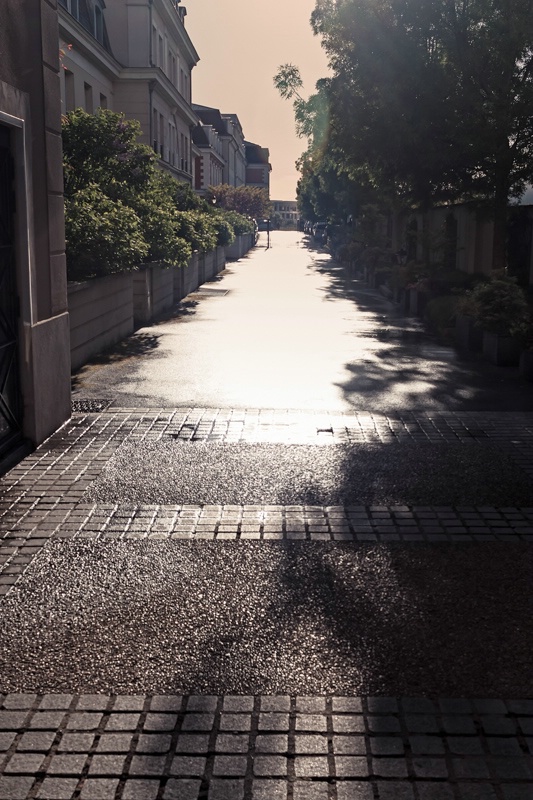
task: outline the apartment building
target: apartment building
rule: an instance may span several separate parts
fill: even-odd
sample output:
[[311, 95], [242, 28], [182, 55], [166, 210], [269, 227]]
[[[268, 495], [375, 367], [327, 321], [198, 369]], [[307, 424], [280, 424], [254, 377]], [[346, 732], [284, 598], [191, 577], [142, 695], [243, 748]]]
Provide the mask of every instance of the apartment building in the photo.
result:
[[273, 209], [273, 213], [278, 216], [282, 224], [286, 226], [296, 226], [300, 217], [296, 200], [292, 201], [272, 200]]
[[[200, 150], [199, 163], [197, 171], [198, 181], [197, 189], [202, 193], [211, 185], [222, 183], [237, 187], [245, 185], [246, 179], [246, 156], [242, 126], [237, 115], [221, 113], [219, 109], [193, 103], [193, 108], [200, 121], [200, 128], [210, 127], [213, 133], [208, 142], [197, 132], [194, 138]], [[211, 183], [207, 180], [210, 174], [206, 164], [214, 165], [216, 161], [216, 155], [219, 150], [224, 162], [221, 179]]]
[[269, 160], [270, 156], [268, 148], [264, 148], [257, 144], [245, 141], [246, 165], [246, 185], [252, 186], [266, 190], [270, 197], [270, 174], [272, 167]]
[[193, 183], [193, 156], [192, 131], [199, 121], [191, 106], [191, 72], [200, 59], [185, 28], [186, 9], [176, 0], [114, 0], [105, 4], [100, 0], [59, 0], [60, 51], [62, 60], [61, 91], [64, 112], [80, 106], [91, 114], [100, 107], [122, 112], [129, 118], [139, 120], [142, 133], [140, 141], [153, 147], [160, 159], [160, 164], [179, 180]]

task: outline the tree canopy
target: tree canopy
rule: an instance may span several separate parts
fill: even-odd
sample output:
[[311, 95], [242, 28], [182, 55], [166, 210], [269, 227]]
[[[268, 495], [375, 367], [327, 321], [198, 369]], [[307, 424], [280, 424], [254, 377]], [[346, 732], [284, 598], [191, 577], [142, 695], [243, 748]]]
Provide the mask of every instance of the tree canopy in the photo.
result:
[[[332, 76], [320, 82], [319, 94], [327, 98], [328, 124], [323, 152], [339, 171], [403, 205], [425, 209], [438, 202], [471, 200], [488, 208], [495, 222], [493, 267], [505, 266], [505, 230], [508, 202], [521, 195], [526, 184], [533, 180], [533, 0], [318, 0], [311, 21], [328, 55]], [[282, 96], [295, 98], [295, 114], [307, 112], [294, 71], [286, 70], [276, 75]], [[316, 172], [317, 153], [315, 148], [313, 160]]]

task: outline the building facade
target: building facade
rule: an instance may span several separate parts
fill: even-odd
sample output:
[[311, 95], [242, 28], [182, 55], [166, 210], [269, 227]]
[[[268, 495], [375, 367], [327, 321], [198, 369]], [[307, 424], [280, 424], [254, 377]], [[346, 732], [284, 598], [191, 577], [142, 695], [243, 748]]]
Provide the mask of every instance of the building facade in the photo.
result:
[[296, 227], [300, 217], [296, 200], [292, 201], [288, 201], [272, 200], [273, 208], [273, 212], [279, 219], [283, 227]]
[[58, 23], [55, 0], [4, 0], [0, 8], [0, 200], [0, 422], [0, 469], [5, 470], [11, 460], [17, 460], [26, 445], [38, 445], [70, 417], [70, 351], [65, 254], [59, 72]]
[[[196, 187], [200, 193], [204, 193], [210, 185], [216, 185], [222, 183], [237, 187], [245, 185], [246, 177], [246, 156], [242, 126], [236, 114], [224, 114], [218, 109], [193, 103], [193, 108], [199, 119], [199, 128], [211, 128], [213, 134], [209, 136], [209, 140], [205, 141], [197, 128], [194, 139], [201, 152], [201, 160], [196, 173], [199, 177]], [[207, 164], [214, 166], [219, 155], [223, 158], [222, 177], [214, 183], [209, 181], [210, 173]]]
[[100, 0], [59, 0], [60, 40], [63, 67], [61, 79], [63, 110], [68, 111], [79, 106], [92, 114], [99, 107], [122, 112], [129, 118], [139, 120], [142, 130], [140, 141], [153, 147], [160, 159], [160, 165], [181, 181], [193, 182], [192, 132], [198, 121], [191, 105], [191, 73], [199, 58], [185, 27], [186, 9], [176, 0], [114, 0], [106, 5]]
[[257, 144], [249, 142], [245, 142], [246, 164], [246, 185], [255, 187], [265, 189], [270, 197], [270, 173], [272, 169], [269, 159], [270, 156], [268, 148], [264, 148]]

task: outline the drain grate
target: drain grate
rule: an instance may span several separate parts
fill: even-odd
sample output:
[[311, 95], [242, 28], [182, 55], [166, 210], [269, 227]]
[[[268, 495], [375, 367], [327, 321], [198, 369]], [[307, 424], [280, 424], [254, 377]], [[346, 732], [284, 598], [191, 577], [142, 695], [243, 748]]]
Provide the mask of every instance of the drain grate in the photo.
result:
[[73, 400], [71, 405], [73, 413], [98, 413], [108, 408], [111, 404], [112, 400], [87, 399], [83, 400]]

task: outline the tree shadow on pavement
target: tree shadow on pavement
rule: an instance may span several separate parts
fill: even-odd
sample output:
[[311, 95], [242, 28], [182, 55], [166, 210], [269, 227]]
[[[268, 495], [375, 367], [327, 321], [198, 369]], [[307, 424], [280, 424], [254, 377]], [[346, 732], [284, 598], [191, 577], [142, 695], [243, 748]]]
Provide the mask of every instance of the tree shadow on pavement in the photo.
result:
[[93, 367], [98, 366], [115, 365], [153, 353], [159, 346], [160, 335], [137, 332], [104, 351], [91, 357], [89, 361], [73, 373], [71, 381], [72, 390], [79, 389], [83, 383], [84, 378], [91, 372]]

